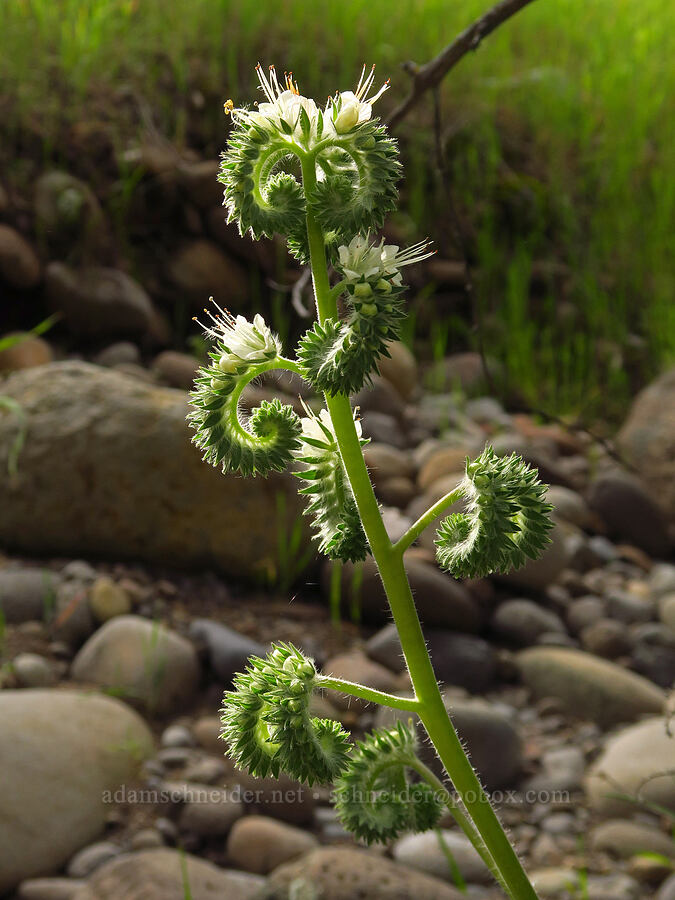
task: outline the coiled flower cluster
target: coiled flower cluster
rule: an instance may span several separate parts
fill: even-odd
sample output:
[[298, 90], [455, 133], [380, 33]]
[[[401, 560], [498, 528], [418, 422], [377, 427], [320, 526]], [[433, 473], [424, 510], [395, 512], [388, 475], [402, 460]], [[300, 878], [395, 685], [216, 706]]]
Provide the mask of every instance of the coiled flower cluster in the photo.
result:
[[[373, 70], [366, 79], [364, 70], [356, 90], [339, 93], [329, 99], [323, 111], [312, 99], [301, 95], [291, 74], [279, 83], [274, 66], [267, 76], [259, 65], [257, 69], [260, 86], [267, 100], [254, 109], [237, 109], [231, 102], [225, 105], [234, 122], [227, 149], [223, 155], [219, 179], [224, 184], [228, 221], [237, 222], [241, 234], [249, 232], [255, 240], [278, 233], [287, 238], [289, 249], [304, 262], [308, 255], [304, 223], [307, 212], [311, 211], [333, 245], [349, 241], [355, 233], [381, 227], [387, 213], [395, 207], [397, 196], [396, 184], [401, 171], [396, 144], [372, 115], [372, 106], [386, 88], [369, 97], [374, 77]], [[303, 184], [287, 170], [290, 164], [304, 163], [312, 168], [313, 178]]]
[[437, 558], [439, 565], [457, 577], [480, 577], [521, 567], [527, 560], [537, 558], [550, 540], [549, 533], [553, 526], [549, 516], [553, 508], [545, 502], [546, 486], [538, 481], [538, 472], [527, 465], [515, 453], [507, 457], [498, 457], [489, 445], [473, 463], [467, 459], [466, 474], [458, 488], [467, 500], [467, 512], [451, 515], [442, 521], [436, 536]]
[[400, 721], [395, 728], [376, 730], [356, 745], [347, 767], [335, 785], [335, 804], [340, 820], [348, 831], [369, 844], [394, 839], [404, 832], [426, 831], [436, 825], [444, 808], [444, 801], [426, 781], [412, 781], [408, 775], [417, 765], [417, 740], [413, 730]]
[[193, 441], [203, 452], [203, 460], [222, 468], [223, 472], [237, 471], [249, 476], [284, 470], [291, 461], [293, 452], [299, 447], [300, 420], [291, 407], [276, 399], [264, 401], [255, 409], [247, 422], [242, 421], [239, 408], [242, 390], [253, 378], [282, 364], [280, 340], [272, 333], [259, 314], [251, 323], [241, 316], [234, 317], [217, 307], [217, 316], [207, 310], [212, 323], [204, 329], [215, 342], [215, 347], [209, 354], [211, 364], [201, 369], [190, 396], [191, 406], [187, 419], [195, 432]]
[[247, 670], [234, 678], [234, 690], [225, 693], [221, 713], [221, 736], [227, 744], [227, 753], [237, 766], [257, 777], [277, 776], [283, 772], [304, 783], [334, 783], [336, 808], [341, 821], [348, 830], [368, 843], [390, 840], [405, 831], [420, 831], [433, 827], [439, 819], [444, 801], [427, 782], [411, 780], [410, 774], [419, 764], [416, 754], [417, 739], [412, 729], [400, 721], [395, 728], [376, 730], [361, 742], [353, 743], [338, 721], [311, 717], [309, 706], [312, 692], [322, 685], [313, 661], [290, 643], [276, 643], [266, 658], [251, 657]]
[[221, 713], [222, 735], [228, 746], [228, 754], [238, 766], [258, 777], [276, 776], [283, 772], [306, 784], [331, 782], [344, 770], [351, 745], [348, 735], [337, 721], [310, 716], [309, 704], [312, 691], [317, 687], [317, 673], [313, 662], [291, 644], [276, 643], [266, 658], [252, 657], [245, 672], [237, 675], [234, 680], [234, 690], [225, 693]]
[[303, 337], [298, 348], [298, 356], [308, 379], [317, 389], [331, 393], [354, 393], [367, 384], [381, 357], [390, 355], [386, 345], [399, 337], [401, 323], [405, 316], [402, 295], [405, 289], [400, 272], [403, 267], [420, 262], [430, 256], [427, 242], [421, 242], [403, 251], [394, 245], [372, 242], [369, 237], [358, 234], [348, 244], [338, 247], [338, 260], [334, 266], [342, 276], [343, 295], [348, 311], [347, 319], [329, 318], [315, 325]]

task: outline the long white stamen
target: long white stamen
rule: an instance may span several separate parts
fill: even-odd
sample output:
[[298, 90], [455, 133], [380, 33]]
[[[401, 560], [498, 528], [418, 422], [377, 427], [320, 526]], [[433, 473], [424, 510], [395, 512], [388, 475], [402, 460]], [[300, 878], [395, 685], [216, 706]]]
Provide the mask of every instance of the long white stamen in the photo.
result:
[[367, 100], [371, 105], [375, 103], [390, 86], [390, 81], [391, 80], [387, 79], [382, 86], [378, 92], [371, 98]]
[[270, 102], [274, 103], [276, 99], [276, 96], [264, 73], [262, 66], [258, 62], [256, 68], [261, 88]]
[[436, 251], [427, 249], [431, 246], [429, 241], [424, 240], [407, 248], [396, 255], [392, 263], [398, 268], [413, 264], [435, 255]]
[[278, 82], [275, 66], [270, 66], [270, 81], [275, 94], [274, 99], [282, 94], [282, 90]]
[[355, 92], [355, 96], [360, 99], [361, 97], [361, 92], [365, 74], [366, 68], [365, 62], [362, 68], [361, 75]]
[[[363, 72], [355, 93], [355, 95], [360, 101], [365, 99], [374, 81], [375, 64], [374, 63], [364, 83], [363, 78]], [[365, 65], [364, 70], [365, 72]]]

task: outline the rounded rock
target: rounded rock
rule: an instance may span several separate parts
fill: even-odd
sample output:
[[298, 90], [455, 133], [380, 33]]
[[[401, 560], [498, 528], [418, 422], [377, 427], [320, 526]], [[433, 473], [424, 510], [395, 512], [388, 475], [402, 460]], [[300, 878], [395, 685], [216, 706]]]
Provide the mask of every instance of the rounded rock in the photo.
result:
[[230, 862], [238, 869], [264, 876], [277, 867], [315, 849], [319, 845], [316, 837], [308, 832], [269, 817], [252, 815], [240, 819], [232, 826], [227, 843], [227, 852]]
[[47, 660], [39, 654], [25, 652], [16, 656], [12, 662], [13, 672], [20, 686], [26, 688], [32, 688], [49, 687], [56, 682], [55, 672]]
[[131, 610], [131, 600], [127, 592], [119, 585], [107, 576], [100, 576], [92, 585], [89, 598], [89, 606], [95, 620], [101, 624], [115, 617], [128, 614]]
[[23, 880], [58, 870], [78, 850], [96, 838], [102, 830], [113, 799], [120, 786], [135, 779], [143, 759], [151, 755], [153, 741], [148, 728], [136, 713], [118, 700], [70, 690], [38, 690], [0, 691], [0, 760], [0, 794], [2, 801], [0, 820], [0, 893], [10, 889]]
[[34, 288], [41, 282], [41, 266], [37, 254], [31, 245], [19, 232], [7, 225], [0, 223], [0, 277], [11, 286], [23, 290], [28, 290]]
[[18, 333], [14, 335], [7, 335], [7, 337], [17, 337], [19, 341], [12, 346], [0, 351], [0, 372], [13, 371], [32, 368], [50, 363], [53, 359], [53, 352], [48, 342], [37, 336], [24, 333]]
[[402, 864], [447, 881], [453, 881], [453, 874], [448, 863], [446, 848], [450, 853], [458, 870], [466, 881], [476, 883], [492, 883], [492, 876], [481, 857], [466, 837], [456, 831], [441, 830], [440, 834], [445, 848], [441, 845], [436, 829], [428, 831], [404, 836], [395, 843], [392, 850], [393, 859]]
[[85, 888], [77, 894], [74, 900], [128, 900], [135, 897], [141, 897], [145, 900], [183, 900], [186, 896], [186, 885], [189, 885], [189, 895], [197, 900], [253, 900], [260, 895], [264, 880], [256, 876], [232, 870], [223, 869], [211, 863], [181, 851], [163, 848], [145, 850], [131, 854], [126, 854], [103, 865], [89, 879]]
[[659, 712], [664, 708], [665, 696], [663, 691], [646, 679], [608, 661], [579, 650], [556, 647], [537, 647], [521, 651], [515, 658], [524, 682], [537, 697], [555, 697], [573, 715], [592, 720], [603, 726], [634, 720], [641, 716]]
[[123, 848], [109, 841], [102, 841], [83, 848], [71, 858], [67, 868], [67, 874], [72, 878], [85, 879], [104, 863], [121, 854]]
[[[365, 685], [374, 689], [391, 693], [396, 690], [396, 679], [390, 670], [366, 657], [362, 652], [355, 650], [329, 659], [323, 668], [324, 674]], [[332, 703], [336, 706], [343, 709], [351, 708], [362, 711], [370, 705], [367, 701], [349, 695], [331, 691], [330, 698]]]
[[313, 851], [297, 860], [280, 866], [269, 876], [266, 896], [271, 900], [281, 900], [300, 893], [309, 897], [319, 897], [323, 900], [353, 900], [360, 897], [382, 900], [398, 900], [403, 897], [418, 900], [461, 900], [465, 895], [441, 880], [405, 867], [373, 853], [347, 847], [325, 847]]
[[[483, 614], [479, 606], [465, 586], [427, 562], [407, 552], [404, 557], [406, 569], [421, 620], [425, 625], [443, 627], [471, 633], [477, 632], [483, 623]], [[348, 563], [342, 566], [342, 595], [348, 604], [355, 604], [365, 622], [381, 623], [390, 617], [388, 603], [376, 565], [369, 556], [363, 563], [358, 564], [359, 576], [355, 576], [355, 565]], [[330, 596], [330, 566], [324, 566], [322, 582], [326, 596]]]
[[520, 646], [529, 646], [535, 643], [542, 634], [554, 632], [564, 634], [566, 630], [562, 620], [553, 612], [544, 608], [532, 601], [525, 599], [513, 599], [500, 604], [493, 616], [490, 625], [495, 634], [505, 640]]
[[163, 626], [137, 616], [128, 616], [112, 618], [96, 632], [79, 651], [72, 665], [72, 674], [74, 679], [118, 691], [123, 696], [156, 714], [164, 714], [174, 711], [194, 695], [200, 679], [200, 670], [196, 653], [191, 643]]
[[414, 393], [418, 385], [418, 367], [414, 356], [405, 344], [399, 341], [392, 341], [386, 344], [390, 357], [382, 356], [378, 362], [378, 368], [380, 375], [394, 386], [404, 400], [409, 400]]
[[[638, 795], [643, 799], [675, 810], [675, 780], [671, 775], [675, 756], [675, 734], [668, 731], [666, 719], [659, 716], [625, 728], [608, 741], [603, 751], [589, 771], [585, 786], [589, 804], [603, 814], [612, 815], [623, 815], [634, 812], [635, 806], [631, 799]], [[626, 794], [628, 799], [621, 799], [621, 794]]]
[[[592, 484], [589, 494], [589, 504], [601, 517], [606, 524], [610, 533], [633, 544], [653, 556], [662, 557], [667, 554], [670, 544], [667, 532], [666, 521], [662, 511], [639, 480], [622, 472], [601, 476]], [[641, 471], [646, 471], [648, 467], [645, 463], [641, 463]]]

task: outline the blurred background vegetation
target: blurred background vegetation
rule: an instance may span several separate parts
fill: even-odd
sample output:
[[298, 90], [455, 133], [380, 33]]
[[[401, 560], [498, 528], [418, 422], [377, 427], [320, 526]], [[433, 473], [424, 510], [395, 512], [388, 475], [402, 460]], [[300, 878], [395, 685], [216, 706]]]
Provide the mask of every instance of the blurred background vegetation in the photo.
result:
[[[620, 418], [628, 397], [675, 356], [675, 318], [672, 243], [675, 214], [675, 66], [675, 6], [663, 0], [537, 0], [503, 26], [449, 74], [441, 89], [443, 163], [455, 215], [439, 182], [431, 96], [426, 96], [397, 130], [406, 164], [402, 209], [389, 230], [403, 242], [431, 235], [443, 259], [469, 259], [475, 298], [443, 285], [443, 277], [414, 286], [406, 340], [426, 359], [482, 345], [504, 367], [506, 388], [536, 407], [584, 417]], [[489, 0], [378, 0], [317, 3], [300, 0], [6, 0], [0, 4], [0, 155], [4, 177], [25, 190], [42, 167], [61, 166], [97, 185], [103, 177], [85, 134], [102, 121], [116, 148], [117, 169], [111, 187], [99, 192], [123, 242], [139, 173], [126, 152], [141, 130], [154, 129], [179, 148], [191, 148], [204, 158], [215, 158], [224, 146], [228, 129], [221, 103], [231, 96], [238, 105], [256, 98], [253, 66], [258, 60], [293, 70], [304, 93], [320, 98], [353, 86], [363, 63], [377, 62], [379, 76], [392, 78], [392, 88], [378, 105], [382, 116], [393, 109], [410, 86], [402, 61], [427, 62], [489, 6]], [[262, 298], [274, 310], [276, 328], [295, 333], [288, 294]], [[130, 240], [125, 253], [140, 267], [139, 248]], [[177, 339], [190, 339], [188, 323]], [[251, 309], [261, 301], [251, 293]]]

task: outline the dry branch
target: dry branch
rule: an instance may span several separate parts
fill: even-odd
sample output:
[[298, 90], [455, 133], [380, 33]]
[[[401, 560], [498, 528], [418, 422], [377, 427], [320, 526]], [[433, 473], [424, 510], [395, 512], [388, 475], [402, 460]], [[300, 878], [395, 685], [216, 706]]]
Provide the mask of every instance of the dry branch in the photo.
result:
[[409, 112], [423, 93], [438, 86], [447, 73], [469, 52], [476, 50], [484, 38], [533, 0], [502, 0], [460, 34], [432, 60], [422, 66], [409, 62], [404, 64], [404, 68], [411, 74], [413, 80], [411, 90], [408, 96], [392, 113], [386, 121], [391, 129], [395, 128]]

